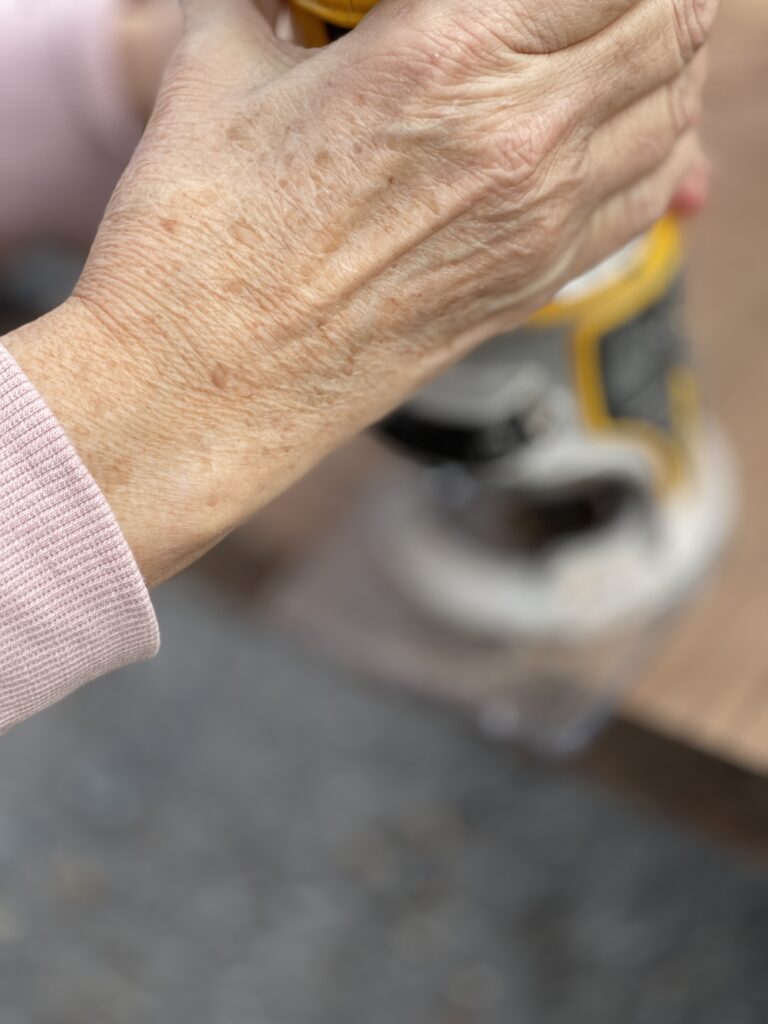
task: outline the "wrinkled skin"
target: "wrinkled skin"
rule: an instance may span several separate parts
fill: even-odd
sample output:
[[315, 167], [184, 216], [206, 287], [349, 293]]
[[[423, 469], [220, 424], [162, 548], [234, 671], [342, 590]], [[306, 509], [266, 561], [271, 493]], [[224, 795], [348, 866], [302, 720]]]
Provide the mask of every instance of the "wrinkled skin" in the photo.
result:
[[[106, 493], [150, 583], [177, 571], [345, 438], [362, 428], [488, 335], [520, 323], [567, 281], [629, 241], [667, 209], [683, 179], [703, 173], [696, 131], [708, 34], [717, 0], [385, 0], [355, 32], [322, 51], [307, 52], [276, 40], [268, 21], [245, 0], [186, 0], [186, 30], [143, 142], [117, 190], [74, 298], [56, 313], [58, 329], [77, 334], [78, 346], [64, 355], [53, 338], [28, 335], [21, 359], [58, 413]], [[50, 362], [81, 382], [76, 402], [52, 376]]]

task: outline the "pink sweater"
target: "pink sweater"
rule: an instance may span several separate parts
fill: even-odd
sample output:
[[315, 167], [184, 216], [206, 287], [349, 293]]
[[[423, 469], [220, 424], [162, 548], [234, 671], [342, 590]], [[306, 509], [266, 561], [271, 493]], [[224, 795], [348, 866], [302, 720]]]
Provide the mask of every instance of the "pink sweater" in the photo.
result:
[[[0, 732], [102, 674], [156, 653], [159, 642], [157, 623], [140, 572], [107, 503], [49, 409], [6, 350], [0, 344]], [[110, 15], [119, 0], [0, 0], [0, 181], [0, 251], [35, 237], [87, 239], [96, 227], [108, 197], [140, 134], [120, 91], [110, 31]]]

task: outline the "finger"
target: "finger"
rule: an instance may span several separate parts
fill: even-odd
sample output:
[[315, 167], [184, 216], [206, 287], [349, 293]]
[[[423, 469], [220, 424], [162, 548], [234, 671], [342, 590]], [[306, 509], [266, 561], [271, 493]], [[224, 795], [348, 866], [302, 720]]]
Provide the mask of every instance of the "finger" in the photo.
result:
[[209, 29], [216, 25], [220, 26], [225, 25], [241, 27], [260, 21], [274, 26], [281, 5], [279, 0], [179, 0], [187, 24], [193, 27], [203, 26]]
[[517, 44], [514, 48], [519, 52], [543, 54], [565, 49], [590, 38], [623, 16], [641, 0], [545, 0], [532, 4], [519, 1], [510, 5]]
[[688, 174], [704, 158], [697, 133], [691, 131], [681, 138], [666, 161], [648, 176], [607, 200], [594, 214], [588, 227], [576, 268], [578, 273], [584, 272], [623, 247], [649, 228], [668, 211], [676, 193]]
[[226, 61], [229, 70], [240, 73], [252, 83], [269, 76], [287, 63], [286, 47], [276, 38], [274, 27], [280, 7], [278, 0], [180, 0], [185, 22], [185, 30], [181, 48], [189, 52], [214, 55]]
[[700, 117], [702, 102], [701, 90], [706, 76], [706, 51], [701, 51], [683, 73], [604, 124], [591, 137], [587, 158], [588, 177], [602, 198], [623, 190], [648, 174], [665, 161], [681, 136], [697, 125]]
[[568, 72], [573, 82], [575, 69], [581, 69], [578, 100], [591, 124], [596, 126], [678, 76], [706, 42], [717, 10], [718, 0], [648, 0], [634, 6], [603, 33], [559, 56], [563, 64], [563, 75]]
[[679, 217], [688, 218], [695, 217], [705, 209], [709, 201], [711, 172], [711, 165], [707, 159], [703, 158], [690, 172], [674, 196], [671, 208]]
[[[363, 27], [372, 36], [386, 23], [395, 28], [402, 28], [404, 24], [431, 34], [445, 26], [457, 39], [466, 31], [473, 41], [482, 45], [483, 33], [487, 33], [487, 41], [492, 47], [502, 41], [510, 53], [527, 54], [546, 54], [565, 49], [583, 41], [602, 31], [644, 0], [504, 0], [491, 0], [480, 7], [463, 0], [381, 0]], [[301, 0], [303, 6], [327, 17], [338, 24], [351, 25], [358, 23], [361, 12], [374, 8], [374, 0]]]

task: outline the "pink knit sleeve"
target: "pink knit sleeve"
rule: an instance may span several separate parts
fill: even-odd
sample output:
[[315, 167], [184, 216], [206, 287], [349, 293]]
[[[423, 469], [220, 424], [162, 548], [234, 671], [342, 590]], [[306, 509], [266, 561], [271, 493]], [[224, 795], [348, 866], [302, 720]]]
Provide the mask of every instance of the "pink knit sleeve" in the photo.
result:
[[49, 409], [7, 351], [0, 344], [0, 732], [59, 699], [86, 682], [126, 664], [154, 656], [159, 646], [158, 629], [149, 596], [138, 568], [108, 504]]

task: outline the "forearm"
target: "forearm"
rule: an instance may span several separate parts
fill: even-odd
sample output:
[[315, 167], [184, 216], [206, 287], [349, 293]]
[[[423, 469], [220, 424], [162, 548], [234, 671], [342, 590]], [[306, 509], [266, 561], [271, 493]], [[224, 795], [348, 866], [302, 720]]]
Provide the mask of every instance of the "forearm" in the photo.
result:
[[183, 569], [310, 467], [358, 424], [355, 414], [343, 401], [322, 413], [311, 409], [304, 398], [309, 382], [306, 374], [279, 381], [265, 367], [273, 397], [229, 378], [223, 363], [192, 365], [195, 355], [187, 349], [190, 363], [184, 373], [178, 354], [185, 344], [179, 328], [161, 327], [159, 317], [147, 317], [143, 338], [135, 329], [117, 330], [121, 317], [133, 323], [133, 312], [114, 306], [106, 317], [75, 297], [52, 313], [7, 336], [2, 341], [50, 407], [107, 500], [150, 589]]
[[179, 415], [191, 411], [195, 396], [184, 397], [164, 379], [162, 361], [149, 359], [149, 346], [117, 344], [103, 324], [81, 304], [72, 299], [57, 310], [3, 339], [7, 348], [46, 401], [107, 500], [149, 586], [157, 585], [201, 554], [236, 523], [237, 514], [227, 490], [226, 476], [211, 426], [197, 416]]

